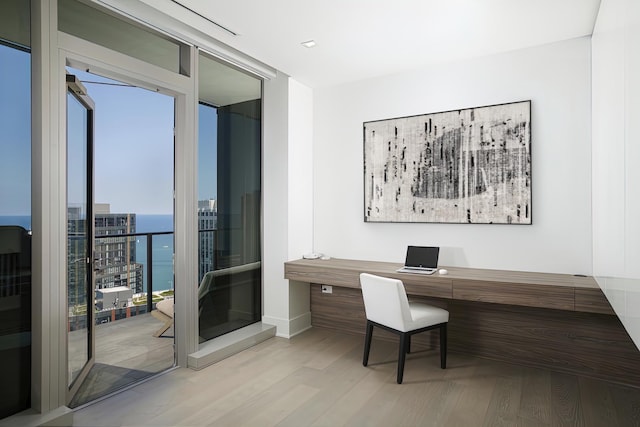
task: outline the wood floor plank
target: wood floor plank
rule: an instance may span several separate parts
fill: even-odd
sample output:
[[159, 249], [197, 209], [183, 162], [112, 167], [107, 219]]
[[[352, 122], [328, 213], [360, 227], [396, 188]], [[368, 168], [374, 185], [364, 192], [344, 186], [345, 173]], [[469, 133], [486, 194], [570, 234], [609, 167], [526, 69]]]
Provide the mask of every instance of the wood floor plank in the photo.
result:
[[372, 397], [370, 402], [358, 412], [348, 424], [363, 419], [370, 423], [381, 426], [400, 425], [441, 425], [442, 419], [446, 418], [456, 400], [451, 396], [460, 388], [457, 384], [443, 380], [447, 370], [440, 369], [438, 356], [430, 351], [411, 353], [408, 357], [405, 365], [404, 380], [401, 385], [396, 384], [395, 379], [397, 364], [394, 350], [393, 362], [388, 364], [388, 374], [385, 385]]
[[319, 370], [307, 368], [315, 374], [306, 378], [300, 378], [301, 382], [319, 389], [317, 397], [304, 403], [297, 408], [278, 425], [281, 427], [307, 425], [321, 418], [334, 407], [339, 400], [349, 393], [359, 381], [368, 374], [368, 369], [357, 363], [362, 355], [360, 347], [353, 349], [324, 369]]
[[541, 426], [546, 426], [551, 425], [550, 403], [551, 385], [551, 376], [549, 371], [538, 369], [528, 369], [523, 372], [523, 389], [518, 416], [524, 420], [528, 420], [530, 425]]
[[391, 419], [400, 412], [396, 410], [401, 394], [392, 392], [401, 390], [400, 386], [393, 381], [389, 381], [394, 375], [387, 375], [387, 380], [370, 398], [366, 403], [343, 424], [347, 426], [371, 426], [394, 425], [389, 423], [385, 420]]
[[238, 426], [255, 426], [268, 427], [276, 425], [303, 404], [314, 398], [318, 394], [319, 389], [302, 384], [298, 384], [283, 394], [267, 393], [263, 393], [261, 401], [253, 402], [255, 404], [246, 406], [243, 411], [235, 411], [218, 420], [219, 425]]
[[[281, 403], [280, 396], [288, 393], [290, 389], [300, 384], [313, 385], [311, 389], [320, 390], [323, 382], [331, 377], [329, 368], [337, 364], [347, 363], [341, 359], [347, 359], [349, 365], [353, 366], [355, 359], [355, 352], [359, 352], [352, 336], [341, 334], [330, 334], [324, 336], [315, 343], [306, 342], [304, 353], [306, 357], [298, 357], [296, 361], [292, 361], [289, 366], [297, 366], [297, 369], [281, 379], [270, 387], [256, 394], [231, 412], [221, 417], [217, 421], [224, 425], [242, 425], [248, 422], [245, 415], [258, 412], [270, 411], [270, 407]], [[287, 411], [282, 417], [278, 417], [278, 421], [288, 419], [294, 414], [299, 414], [303, 407], [309, 409], [309, 405], [313, 406], [317, 400], [305, 400], [305, 401]], [[350, 351], [350, 358], [344, 355]], [[280, 410], [285, 413], [285, 407]], [[311, 418], [307, 417], [306, 422]]]
[[[239, 357], [245, 362], [238, 365], [235, 357], [225, 359], [216, 364], [216, 369], [206, 370], [206, 375], [190, 375], [188, 384], [178, 390], [178, 395], [182, 397], [183, 401], [182, 405], [174, 405], [176, 393], [171, 394], [171, 399], [166, 402], [166, 406], [153, 415], [152, 420], [160, 425], [178, 425], [185, 420], [185, 410], [196, 421], [200, 415], [206, 418], [207, 406], [212, 402], [224, 402], [225, 398], [233, 398], [229, 394], [229, 390], [243, 391], [242, 387], [238, 387], [238, 384], [250, 384], [253, 379], [259, 381], [263, 378], [255, 372], [266, 373], [273, 365], [269, 358], [261, 357], [259, 353], [253, 353], [251, 358], [247, 359], [245, 354]], [[147, 389], [152, 386], [144, 384], [144, 390], [151, 395], [158, 393], [163, 394], [172, 388], [160, 386], [156, 389]], [[276, 358], [284, 359], [287, 352], [285, 347], [280, 349], [271, 355]], [[184, 368], [181, 372], [189, 373], [194, 371]], [[278, 340], [274, 340], [273, 345], [279, 347]], [[286, 367], [283, 376], [289, 373]]]
[[583, 377], [578, 379], [581, 399], [585, 422], [585, 427], [596, 427], [608, 425], [618, 425], [617, 411], [610, 391], [610, 387], [603, 384], [599, 381]]
[[296, 370], [307, 360], [302, 351], [297, 354], [291, 352], [284, 352], [276, 355], [283, 362], [276, 364], [259, 362], [257, 368], [249, 367], [219, 376], [220, 380], [211, 382], [211, 376], [218, 376], [220, 370], [205, 368], [209, 375], [203, 376], [204, 380], [202, 385], [210, 390], [209, 392], [193, 393], [188, 393], [191, 397], [185, 404], [189, 410], [185, 413], [184, 408], [174, 405], [166, 412], [150, 420], [165, 425], [179, 425], [183, 423], [187, 425], [206, 425], [217, 420], [246, 403], [249, 398], [269, 389]]
[[[366, 404], [386, 385], [395, 380], [395, 371], [387, 365], [383, 365], [376, 368], [364, 367], [361, 363], [361, 351], [357, 351], [357, 363], [355, 362], [349, 369], [362, 374], [342, 395], [337, 394], [333, 395], [333, 403], [325, 409], [323, 413], [309, 425], [317, 427], [322, 426], [336, 426], [351, 425], [347, 422], [354, 418], [355, 414], [361, 411]], [[395, 346], [385, 342], [376, 344], [376, 355], [384, 360], [392, 358], [396, 351]], [[323, 395], [332, 394], [333, 387], [328, 387], [323, 390]]]
[[518, 415], [522, 391], [522, 383], [523, 379], [521, 375], [506, 375], [497, 378], [495, 386], [483, 425], [489, 427], [508, 426], [512, 426], [517, 424]]
[[367, 371], [365, 375], [345, 394], [341, 396], [336, 396], [332, 405], [326, 408], [323, 413], [308, 425], [315, 427], [327, 426], [336, 427], [350, 425], [348, 420], [354, 420], [357, 413], [374, 397], [393, 375], [374, 371]]
[[627, 387], [615, 385], [610, 385], [609, 388], [616, 410], [617, 419], [620, 424], [632, 427], [640, 427], [640, 393], [631, 391]]
[[553, 425], [562, 426], [584, 426], [585, 424], [577, 377], [573, 375], [561, 374], [556, 374], [551, 377], [551, 413]]
[[452, 411], [443, 424], [445, 427], [455, 427], [478, 426], [482, 425], [487, 413], [496, 384], [496, 376], [494, 373], [488, 374], [482, 365], [479, 366], [477, 360], [459, 355], [454, 355], [449, 357], [449, 367], [445, 376], [447, 380], [452, 381], [463, 386], [461, 393]]
[[312, 367], [318, 369], [323, 369], [330, 365], [355, 348], [355, 347], [362, 348], [363, 344], [363, 340], [361, 336], [349, 334], [344, 334], [331, 342], [326, 344], [321, 351], [317, 352], [315, 356], [308, 361], [304, 366]]
[[[465, 387], [455, 382], [445, 381], [430, 381], [423, 384], [416, 384], [415, 390], [411, 390], [407, 387], [403, 394], [402, 405], [398, 414], [392, 416], [400, 422], [397, 425], [403, 425], [410, 426], [414, 425], [433, 426], [443, 426], [453, 413]], [[389, 425], [394, 425], [391, 418]]]

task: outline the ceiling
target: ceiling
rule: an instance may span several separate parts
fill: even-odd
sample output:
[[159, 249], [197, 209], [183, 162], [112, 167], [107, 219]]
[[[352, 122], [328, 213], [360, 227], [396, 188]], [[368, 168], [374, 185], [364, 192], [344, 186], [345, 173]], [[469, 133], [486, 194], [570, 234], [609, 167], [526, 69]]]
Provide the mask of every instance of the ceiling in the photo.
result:
[[[294, 0], [145, 0], [148, 4], [162, 7], [161, 3], [171, 3], [171, 7], [185, 7], [202, 16], [191, 15], [193, 22], [188, 22], [219, 40], [289, 75], [309, 87], [324, 87], [418, 68], [438, 63], [461, 60], [591, 35], [596, 21], [600, 0], [335, 0], [314, 1]], [[312, 39], [318, 44], [312, 48], [305, 48], [300, 43]], [[238, 34], [232, 35], [203, 18], [205, 18]]]

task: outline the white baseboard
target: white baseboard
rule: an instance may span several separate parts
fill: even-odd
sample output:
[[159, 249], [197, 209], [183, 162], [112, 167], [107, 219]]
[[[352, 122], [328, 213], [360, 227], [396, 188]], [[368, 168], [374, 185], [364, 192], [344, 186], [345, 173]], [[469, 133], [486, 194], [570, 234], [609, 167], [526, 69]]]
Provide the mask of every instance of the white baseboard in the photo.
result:
[[276, 336], [289, 339], [311, 328], [311, 313], [308, 312], [290, 319], [285, 319], [268, 316], [263, 316], [262, 321], [266, 324], [274, 325], [277, 329]]

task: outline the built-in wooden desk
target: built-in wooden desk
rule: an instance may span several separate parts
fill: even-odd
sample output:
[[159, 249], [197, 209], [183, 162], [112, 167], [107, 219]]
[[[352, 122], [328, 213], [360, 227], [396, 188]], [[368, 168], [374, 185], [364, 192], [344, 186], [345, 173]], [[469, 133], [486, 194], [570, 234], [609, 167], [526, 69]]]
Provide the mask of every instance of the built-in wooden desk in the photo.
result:
[[338, 259], [322, 260], [310, 260], [302, 259], [285, 263], [285, 278], [292, 280], [351, 288], [360, 288], [359, 274], [365, 272], [402, 280], [409, 295], [432, 297], [534, 307], [607, 314], [615, 314], [598, 285], [592, 277], [557, 274], [448, 267], [442, 267], [449, 271], [445, 276], [438, 273], [431, 275], [400, 273], [395, 272], [403, 265], [395, 263]]
[[[593, 278], [573, 275], [446, 267], [448, 274], [421, 275], [395, 272], [402, 265], [394, 263], [338, 259], [301, 260], [285, 262], [285, 278], [293, 281], [311, 283], [311, 321], [314, 326], [338, 329], [360, 334], [364, 333], [364, 308], [360, 291], [359, 275], [364, 272], [401, 279], [410, 298], [447, 308], [450, 313], [449, 332], [449, 349], [511, 362], [591, 376], [640, 387], [640, 354]], [[427, 337], [422, 341], [416, 336], [417, 346], [437, 347], [437, 335]], [[333, 285], [332, 293], [321, 293], [321, 285]], [[392, 339], [380, 333], [379, 338]]]

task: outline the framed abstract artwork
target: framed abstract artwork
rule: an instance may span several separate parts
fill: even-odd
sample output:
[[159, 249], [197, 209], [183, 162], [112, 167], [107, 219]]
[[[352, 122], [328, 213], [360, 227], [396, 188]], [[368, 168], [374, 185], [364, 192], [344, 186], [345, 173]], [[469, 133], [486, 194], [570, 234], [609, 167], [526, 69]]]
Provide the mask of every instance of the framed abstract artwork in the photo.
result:
[[531, 101], [517, 102], [367, 122], [363, 123], [364, 143], [364, 222], [415, 222], [438, 223], [513, 224], [532, 224], [531, 198]]

